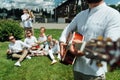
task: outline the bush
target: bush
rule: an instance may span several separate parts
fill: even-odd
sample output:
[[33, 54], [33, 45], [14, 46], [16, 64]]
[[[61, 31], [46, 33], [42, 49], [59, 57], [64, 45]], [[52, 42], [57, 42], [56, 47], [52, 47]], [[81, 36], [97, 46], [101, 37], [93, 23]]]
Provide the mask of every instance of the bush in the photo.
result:
[[11, 20], [0, 20], [0, 41], [8, 41], [8, 36], [12, 35], [15, 36], [16, 39], [20, 39], [23, 38], [23, 28], [21, 27], [19, 22]]

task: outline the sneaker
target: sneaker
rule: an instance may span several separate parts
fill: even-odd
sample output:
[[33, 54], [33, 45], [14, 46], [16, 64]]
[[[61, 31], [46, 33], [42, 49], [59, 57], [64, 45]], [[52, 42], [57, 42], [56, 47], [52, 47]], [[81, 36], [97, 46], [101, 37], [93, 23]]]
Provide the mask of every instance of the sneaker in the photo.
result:
[[13, 65], [17, 66], [21, 66], [20, 62], [18, 61]]
[[54, 60], [51, 62], [51, 65], [56, 63], [58, 61]]
[[32, 59], [31, 58], [29, 55], [25, 57], [28, 59]]
[[61, 57], [59, 53], [58, 55], [57, 58], [60, 62], [61, 61]]
[[57, 57], [58, 60], [61, 61], [61, 57]]

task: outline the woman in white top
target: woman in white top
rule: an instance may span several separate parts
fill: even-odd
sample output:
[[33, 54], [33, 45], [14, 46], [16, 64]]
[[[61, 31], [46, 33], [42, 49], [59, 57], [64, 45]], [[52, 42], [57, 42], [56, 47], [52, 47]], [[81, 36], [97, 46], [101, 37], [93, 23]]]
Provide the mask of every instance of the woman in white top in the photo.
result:
[[32, 22], [33, 16], [30, 14], [31, 12], [30, 13], [28, 9], [23, 9], [23, 15], [21, 17], [22, 23], [25, 30], [25, 34], [26, 32], [26, 30], [32, 30], [33, 33]]
[[45, 27], [41, 27], [40, 30], [40, 34], [38, 39], [38, 43], [39, 43], [41, 48], [44, 48], [46, 43], [47, 39], [45, 32], [46, 31]]

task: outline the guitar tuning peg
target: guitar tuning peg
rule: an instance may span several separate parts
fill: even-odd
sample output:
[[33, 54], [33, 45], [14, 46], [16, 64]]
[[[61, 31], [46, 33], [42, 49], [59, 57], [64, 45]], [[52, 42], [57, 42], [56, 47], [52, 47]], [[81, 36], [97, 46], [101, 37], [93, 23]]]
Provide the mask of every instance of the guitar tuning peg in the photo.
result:
[[97, 41], [96, 39], [97, 46], [101, 47], [100, 46], [102, 47], [104, 44], [103, 36], [98, 36]]
[[95, 43], [95, 39], [92, 39], [88, 42]]
[[112, 39], [108, 37], [108, 38], [105, 39], [106, 42], [112, 42]]
[[96, 65], [99, 67], [102, 67], [104, 65], [100, 62], [102, 61], [96, 61]]
[[103, 36], [98, 36], [97, 40], [103, 41], [101, 40], [103, 40]]
[[105, 39], [106, 45], [109, 46], [113, 46], [114, 45], [112, 39], [108, 37], [108, 38]]

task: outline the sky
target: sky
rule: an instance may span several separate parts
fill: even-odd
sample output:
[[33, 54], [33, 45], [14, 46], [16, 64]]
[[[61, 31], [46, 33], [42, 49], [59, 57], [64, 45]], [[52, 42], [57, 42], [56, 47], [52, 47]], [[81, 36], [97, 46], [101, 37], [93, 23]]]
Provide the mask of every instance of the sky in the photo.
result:
[[[9, 9], [14, 8], [22, 8], [20, 9], [26, 8], [36, 10], [38, 8], [43, 8], [44, 10], [47, 9], [48, 11], [52, 11], [56, 6], [64, 2], [65, 1], [67, 0], [0, 0], [0, 8], [5, 8]], [[106, 0], [104, 1], [108, 4], [118, 4], [119, 3], [120, 5], [120, 0]]]
[[104, 1], [108, 4], [117, 4], [119, 2], [120, 4], [120, 0], [106, 0]]

